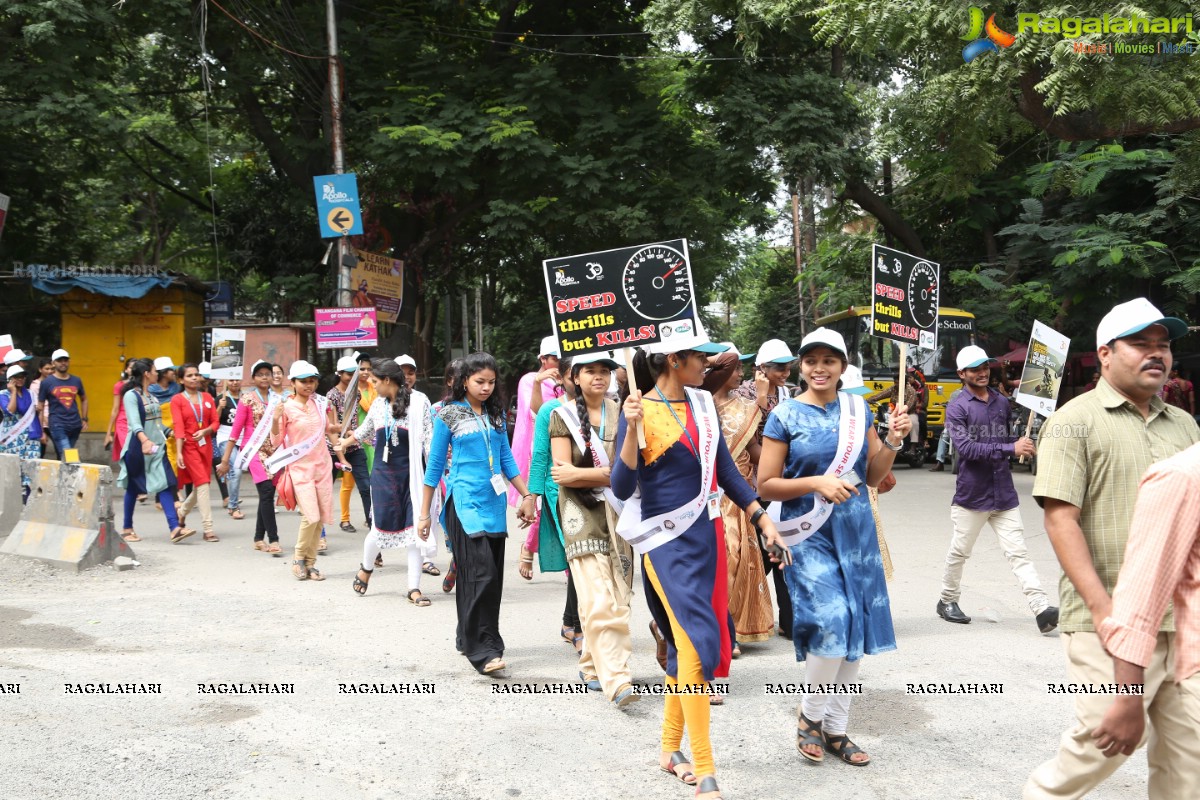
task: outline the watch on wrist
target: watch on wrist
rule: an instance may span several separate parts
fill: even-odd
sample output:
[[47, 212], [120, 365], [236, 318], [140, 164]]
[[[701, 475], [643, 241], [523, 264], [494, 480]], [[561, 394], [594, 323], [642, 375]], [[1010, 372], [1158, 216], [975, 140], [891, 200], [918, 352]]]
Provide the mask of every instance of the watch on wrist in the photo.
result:
[[752, 526], [757, 529], [759, 519], [767, 513], [765, 508], [761, 507], [751, 515], [749, 520]]

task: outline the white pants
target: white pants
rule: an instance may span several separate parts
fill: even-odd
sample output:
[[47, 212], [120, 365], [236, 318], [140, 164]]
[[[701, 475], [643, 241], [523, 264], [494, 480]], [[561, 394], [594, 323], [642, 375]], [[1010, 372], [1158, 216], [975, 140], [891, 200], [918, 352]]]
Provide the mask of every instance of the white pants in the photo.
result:
[[1003, 511], [973, 511], [957, 505], [951, 505], [951, 519], [954, 530], [945, 565], [941, 601], [945, 603], [957, 603], [960, 597], [962, 573], [983, 525], [988, 522], [996, 534], [1011, 568], [1026, 598], [1031, 611], [1036, 615], [1051, 605], [1041, 586], [1036, 570], [1028, 558], [1019, 507]]
[[[405, 548], [407, 552], [407, 566], [408, 586], [409, 590], [420, 589], [420, 580], [423, 565], [421, 547], [425, 543], [418, 540]], [[375, 558], [381, 553], [376, 529], [372, 526], [364, 541], [363, 560], [361, 566], [364, 571], [374, 571]]]
[[852, 694], [844, 687], [855, 682], [862, 659], [850, 663], [843, 658], [826, 658], [815, 656], [810, 653], [806, 657], [805, 683], [810, 687], [837, 685], [843, 688], [837, 693], [820, 692], [806, 693], [802, 696], [801, 711], [810, 722], [821, 723], [822, 731], [834, 735], [844, 735], [847, 730], [849, 710]]

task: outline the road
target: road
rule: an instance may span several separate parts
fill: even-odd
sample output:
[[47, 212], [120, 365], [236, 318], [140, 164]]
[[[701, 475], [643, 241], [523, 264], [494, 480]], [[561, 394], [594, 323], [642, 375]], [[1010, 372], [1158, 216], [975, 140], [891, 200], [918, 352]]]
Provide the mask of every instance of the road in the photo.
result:
[[[499, 694], [454, 651], [454, 599], [440, 591], [440, 578], [424, 580], [434, 605], [420, 609], [406, 602], [399, 556], [376, 574], [365, 598], [350, 590], [363, 535], [332, 530], [330, 551], [319, 562], [328, 580], [318, 583], [293, 581], [288, 560], [252, 551], [253, 500], [241, 522], [216, 511], [221, 543], [168, 544], [163, 519], [150, 505], [137, 511], [139, 569], [120, 573], [107, 566], [76, 575], [7, 556], [0, 560], [0, 686], [19, 684], [20, 694], [0, 693], [0, 773], [7, 800], [62, 798], [414, 798], [418, 800], [493, 800], [504, 797], [668, 800], [690, 798], [693, 791], [656, 770], [661, 700], [649, 696], [622, 713], [595, 694]], [[721, 784], [729, 800], [790, 800], [796, 796], [863, 798], [1015, 798], [1032, 766], [1053, 755], [1059, 735], [1072, 721], [1070, 697], [1048, 693], [1047, 684], [1066, 681], [1060, 638], [1038, 634], [993, 534], [985, 530], [966, 569], [962, 607], [976, 620], [968, 626], [949, 625], [934, 615], [949, 527], [953, 475], [899, 468], [897, 489], [883, 498], [886, 531], [897, 573], [890, 587], [899, 650], [866, 659], [860, 675], [864, 693], [851, 708], [850, 733], [874, 759], [864, 770], [839, 763], [807, 764], [794, 747], [796, 697], [766, 693], [766, 685], [804, 680], [789, 643], [779, 638], [752, 646], [734, 663], [727, 703], [713, 710], [712, 730]], [[501, 622], [513, 684], [574, 683], [574, 651], [557, 637], [566, 584], [562, 575], [538, 575], [528, 584], [516, 576], [517, 537], [510, 539]], [[1059, 573], [1030, 493], [1033, 478], [1022, 468], [1016, 474], [1032, 560], [1052, 594]], [[659, 682], [643, 597], [634, 604], [634, 680]], [[1091, 797], [1104, 800], [1144, 795], [1147, 770], [1140, 751]], [[1002, 683], [1003, 694], [934, 696], [909, 693], [908, 683]], [[161, 683], [161, 694], [68, 694], [66, 683]], [[294, 694], [201, 694], [200, 684], [239, 683], [294, 684]], [[342, 694], [340, 683], [432, 684], [433, 694]], [[299, 516], [283, 512], [279, 520], [285, 546], [293, 544]]]

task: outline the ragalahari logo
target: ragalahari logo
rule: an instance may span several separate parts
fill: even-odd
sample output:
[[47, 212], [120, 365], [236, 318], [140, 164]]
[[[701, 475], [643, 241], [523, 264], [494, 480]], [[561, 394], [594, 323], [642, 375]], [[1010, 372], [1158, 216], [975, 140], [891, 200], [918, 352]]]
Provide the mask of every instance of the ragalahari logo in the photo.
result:
[[990, 15], [985, 22], [982, 8], [972, 6], [969, 10], [970, 20], [968, 34], [961, 39], [971, 41], [962, 51], [964, 61], [968, 63], [977, 57], [989, 52], [998, 52], [999, 48], [1007, 48], [1015, 44], [1015, 36], [1004, 31], [997, 26], [995, 19], [995, 14]]

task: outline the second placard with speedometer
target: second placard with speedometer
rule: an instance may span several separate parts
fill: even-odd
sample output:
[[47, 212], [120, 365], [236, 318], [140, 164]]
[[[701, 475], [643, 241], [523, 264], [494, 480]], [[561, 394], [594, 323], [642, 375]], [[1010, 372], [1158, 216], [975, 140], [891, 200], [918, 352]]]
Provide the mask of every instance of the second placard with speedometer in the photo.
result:
[[622, 280], [622, 285], [626, 300], [633, 311], [648, 320], [661, 321], [674, 319], [688, 309], [692, 302], [692, 291], [688, 260], [680, 251], [666, 245], [651, 245], [636, 251], [625, 265]]

